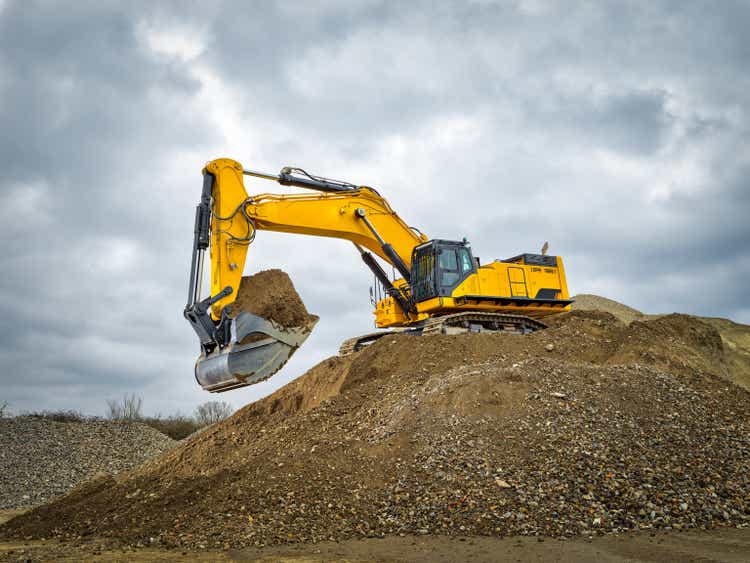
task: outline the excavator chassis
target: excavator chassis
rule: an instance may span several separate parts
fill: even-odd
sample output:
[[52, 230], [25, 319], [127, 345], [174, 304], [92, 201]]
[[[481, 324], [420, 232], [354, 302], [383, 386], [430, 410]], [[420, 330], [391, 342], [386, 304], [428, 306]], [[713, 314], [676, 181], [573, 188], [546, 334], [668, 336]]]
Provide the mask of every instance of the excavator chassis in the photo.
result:
[[441, 334], [482, 333], [526, 334], [547, 328], [546, 324], [536, 319], [521, 315], [485, 312], [461, 312], [427, 319], [423, 324], [410, 329], [395, 330], [370, 333], [346, 340], [340, 345], [339, 356], [345, 356], [360, 350], [366, 346], [385, 336], [396, 334], [406, 333], [418, 336], [424, 336]]

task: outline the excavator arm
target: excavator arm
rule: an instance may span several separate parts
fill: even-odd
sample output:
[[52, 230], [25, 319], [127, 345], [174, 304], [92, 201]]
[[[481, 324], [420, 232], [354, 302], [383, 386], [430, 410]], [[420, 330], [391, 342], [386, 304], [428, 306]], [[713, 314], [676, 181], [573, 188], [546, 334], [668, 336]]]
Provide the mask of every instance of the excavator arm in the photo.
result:
[[[371, 253], [375, 254], [398, 270], [404, 280], [396, 284], [409, 283], [412, 249], [428, 240], [425, 235], [407, 225], [375, 189], [312, 176], [299, 169], [284, 168], [278, 176], [247, 170], [234, 160], [218, 159], [207, 164], [203, 171], [204, 179], [201, 201], [196, 210], [195, 233], [186, 316], [201, 340], [202, 352], [196, 367], [196, 376], [206, 389], [217, 391], [257, 382], [278, 370], [307, 335], [294, 334], [291, 338], [264, 319], [243, 312], [235, 319], [230, 319], [226, 311], [236, 298], [243, 272], [248, 249], [258, 230], [264, 230], [351, 240], [360, 252], [363, 260], [383, 284], [406, 315], [417, 312], [407, 294], [391, 282]], [[248, 195], [244, 183], [245, 175], [275, 181], [281, 184], [311, 189], [312, 193]], [[250, 360], [260, 358], [260, 345], [244, 351], [239, 343], [250, 329], [268, 336], [268, 346], [277, 350], [273, 360], [259, 367]], [[205, 250], [210, 250], [211, 296], [201, 299], [201, 282]], [[254, 370], [250, 375], [238, 372]]]
[[[249, 243], [253, 240], [256, 230], [263, 230], [343, 239], [352, 241], [359, 249], [366, 248], [395, 267], [408, 283], [411, 255], [414, 247], [428, 240], [425, 235], [408, 226], [393, 210], [385, 199], [372, 188], [328, 181], [312, 177], [294, 177], [287, 168], [278, 176], [245, 170], [237, 162], [227, 159], [219, 159], [209, 163], [204, 170], [205, 177], [212, 177], [214, 205], [211, 224], [211, 293], [216, 296], [227, 287], [233, 288], [232, 293], [216, 301], [212, 307], [213, 320], [220, 320], [222, 309], [233, 302], [243, 271]], [[274, 180], [282, 184], [313, 189], [313, 193], [248, 195], [244, 186], [243, 176], [251, 176]]]

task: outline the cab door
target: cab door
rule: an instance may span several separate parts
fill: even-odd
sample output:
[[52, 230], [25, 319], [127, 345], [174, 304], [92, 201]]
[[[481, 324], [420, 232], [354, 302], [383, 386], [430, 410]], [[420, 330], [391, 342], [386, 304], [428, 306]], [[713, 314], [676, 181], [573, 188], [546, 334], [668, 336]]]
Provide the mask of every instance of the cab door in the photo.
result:
[[528, 297], [528, 293], [524, 269], [520, 267], [511, 267], [508, 268], [509, 283], [512, 297]]
[[438, 295], [436, 279], [436, 264], [434, 248], [430, 247], [416, 249], [412, 261], [411, 290], [415, 301], [419, 302], [430, 299]]

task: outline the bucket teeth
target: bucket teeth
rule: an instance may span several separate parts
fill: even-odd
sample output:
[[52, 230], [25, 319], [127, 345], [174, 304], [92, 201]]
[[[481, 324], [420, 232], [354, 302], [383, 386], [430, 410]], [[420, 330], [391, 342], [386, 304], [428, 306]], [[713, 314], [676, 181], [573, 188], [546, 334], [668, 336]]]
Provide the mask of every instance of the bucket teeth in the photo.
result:
[[268, 379], [284, 365], [300, 345], [307, 339], [317, 320], [312, 320], [307, 326], [284, 328], [269, 320], [247, 312], [241, 312], [232, 322], [231, 329], [232, 339], [229, 345], [208, 355], [201, 355], [196, 362], [195, 374], [198, 382], [205, 391], [220, 392], [255, 384]]

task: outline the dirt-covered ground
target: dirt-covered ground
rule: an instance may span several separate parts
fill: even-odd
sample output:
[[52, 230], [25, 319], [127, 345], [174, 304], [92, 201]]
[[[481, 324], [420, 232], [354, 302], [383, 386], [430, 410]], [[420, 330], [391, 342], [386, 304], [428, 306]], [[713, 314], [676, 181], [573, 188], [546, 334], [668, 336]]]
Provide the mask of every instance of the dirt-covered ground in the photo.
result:
[[389, 562], [450, 563], [458, 561], [513, 563], [522, 562], [619, 563], [659, 562], [690, 563], [746, 563], [750, 547], [750, 529], [730, 529], [706, 531], [633, 533], [621, 535], [582, 537], [567, 540], [529, 537], [500, 538], [496, 537], [398, 536], [307, 544], [289, 544], [259, 548], [219, 550], [192, 550], [143, 547], [108, 547], [95, 540], [73, 544], [47, 540], [0, 542], [0, 561], [56, 561], [77, 562], [84, 561], [107, 562], [136, 561], [153, 562], [160, 561], [249, 561], [267, 563]]
[[127, 544], [222, 548], [373, 537], [397, 534], [571, 536], [644, 529], [684, 529], [747, 524], [750, 483], [749, 392], [729, 383], [721, 339], [713, 327], [693, 317], [673, 315], [626, 325], [604, 312], [575, 312], [553, 321], [552, 328], [529, 336], [475, 335], [422, 337], [390, 336], [349, 357], [328, 359], [300, 379], [160, 457], [119, 478], [101, 477], [62, 499], [12, 521], [1, 532], [6, 536], [77, 538], [91, 534]]
[[15, 518], [0, 530], [5, 541], [65, 541], [59, 549], [155, 549], [177, 554], [218, 553], [239, 558], [287, 556], [389, 560], [401, 549], [406, 560], [436, 560], [439, 555], [501, 561], [518, 547], [520, 560], [598, 560], [670, 560], [699, 560], [715, 552], [717, 560], [732, 560], [735, 551], [747, 558], [750, 517], [750, 392], [733, 382], [745, 367], [735, 361], [714, 322], [684, 315], [636, 316], [623, 321], [608, 312], [579, 310], [550, 320], [550, 329], [529, 335], [388, 336], [352, 356], [329, 358], [294, 382], [164, 454], [127, 473], [92, 480], [61, 499]]

